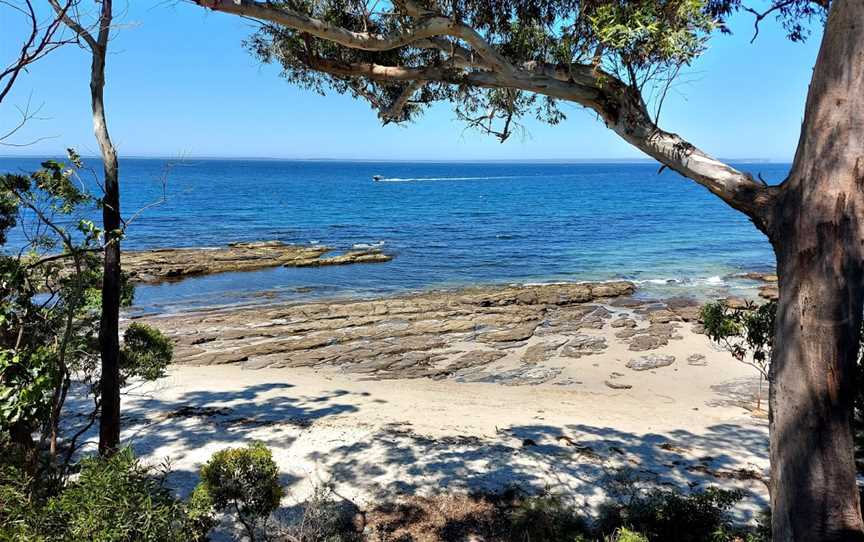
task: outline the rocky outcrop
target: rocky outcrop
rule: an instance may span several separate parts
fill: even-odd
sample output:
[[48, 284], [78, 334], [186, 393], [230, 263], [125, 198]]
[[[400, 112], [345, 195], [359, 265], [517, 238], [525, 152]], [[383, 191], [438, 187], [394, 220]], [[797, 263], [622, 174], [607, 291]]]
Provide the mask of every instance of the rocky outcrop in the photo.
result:
[[777, 300], [779, 297], [779, 288], [778, 284], [779, 278], [776, 274], [772, 273], [750, 272], [737, 275], [743, 278], [760, 282], [764, 284], [758, 288], [758, 294], [761, 298], [769, 300]]
[[277, 266], [301, 267], [385, 262], [391, 260], [391, 256], [377, 249], [350, 251], [340, 255], [325, 258], [321, 257], [333, 249], [325, 246], [288, 245], [278, 241], [235, 243], [219, 248], [175, 248], [144, 251], [130, 251], [122, 253], [122, 266], [133, 282], [152, 283], [184, 279], [189, 277], [228, 272], [249, 271]]
[[[625, 282], [475, 288], [362, 301], [330, 302], [209, 311], [160, 317], [157, 326], [175, 340], [175, 362], [203, 365], [241, 362], [247, 368], [280, 367], [329, 367], [371, 378], [450, 378], [468, 382], [496, 382], [508, 384], [536, 384], [555, 379], [561, 370], [541, 365], [554, 356], [578, 357], [606, 349], [605, 339], [580, 333], [579, 329], [596, 329], [613, 317], [600, 303], [635, 292], [632, 284]], [[500, 361], [510, 365], [494, 370], [489, 367]]]

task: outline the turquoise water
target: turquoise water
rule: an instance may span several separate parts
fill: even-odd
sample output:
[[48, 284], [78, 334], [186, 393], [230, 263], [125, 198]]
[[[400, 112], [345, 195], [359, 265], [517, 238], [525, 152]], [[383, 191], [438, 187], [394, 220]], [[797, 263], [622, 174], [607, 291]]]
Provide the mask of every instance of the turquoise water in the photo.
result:
[[[370, 296], [403, 291], [475, 284], [624, 279], [639, 282], [642, 295], [718, 295], [749, 285], [732, 277], [742, 271], [771, 269], [774, 260], [769, 244], [745, 217], [733, 211], [704, 189], [668, 170], [658, 174], [656, 163], [444, 163], [228, 160], [185, 160], [169, 173], [164, 204], [147, 209], [133, 224], [124, 245], [128, 250], [161, 247], [219, 246], [233, 241], [277, 239], [288, 243], [325, 244], [344, 251], [356, 245], [375, 245], [396, 256], [392, 263], [299, 269], [278, 268], [256, 272], [212, 276], [158, 286], [141, 286], [137, 293], [137, 310], [164, 311], [204, 306], [338, 296]], [[124, 214], [128, 215], [161, 197], [164, 159], [126, 159], [121, 162]], [[788, 173], [789, 164], [745, 163], [737, 166], [777, 183]], [[35, 159], [0, 159], [0, 171], [26, 170], [39, 164]], [[385, 182], [372, 182], [372, 175], [383, 175]]]

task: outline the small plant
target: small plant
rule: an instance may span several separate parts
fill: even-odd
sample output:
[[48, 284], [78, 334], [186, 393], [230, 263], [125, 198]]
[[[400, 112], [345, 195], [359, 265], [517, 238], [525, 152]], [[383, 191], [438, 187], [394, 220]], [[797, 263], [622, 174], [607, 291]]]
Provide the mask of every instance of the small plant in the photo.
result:
[[769, 368], [774, 336], [776, 305], [773, 301], [760, 305], [749, 303], [744, 308], [731, 308], [723, 300], [705, 304], [700, 311], [700, 318], [703, 323], [706, 335], [713, 341], [724, 346], [736, 359], [756, 369], [760, 375], [758, 392], [756, 398], [756, 411], [761, 411], [761, 400], [763, 383], [769, 379]]
[[120, 354], [121, 374], [124, 381], [134, 377], [139, 377], [147, 381], [156, 380], [164, 376], [165, 372], [173, 357], [173, 345], [169, 339], [157, 329], [141, 323], [132, 323], [124, 333], [124, 344]]
[[254, 442], [243, 448], [230, 448], [216, 452], [201, 470], [201, 481], [195, 490], [192, 500], [197, 503], [211, 503], [214, 509], [221, 512], [234, 512], [242, 525], [249, 540], [254, 541], [258, 539], [256, 534], [261, 532], [268, 518], [278, 507], [284, 493], [279, 483], [277, 466], [273, 460], [270, 450], [260, 442]]
[[350, 503], [340, 501], [333, 498], [333, 493], [330, 488], [316, 485], [311, 496], [302, 506], [302, 513], [297, 520], [279, 528], [275, 538], [289, 542], [359, 542], [360, 538], [352, 521], [353, 514], [357, 510], [345, 505]]
[[612, 536], [606, 538], [606, 542], [649, 542], [649, 539], [644, 535], [637, 533], [626, 528], [621, 528], [611, 535]]

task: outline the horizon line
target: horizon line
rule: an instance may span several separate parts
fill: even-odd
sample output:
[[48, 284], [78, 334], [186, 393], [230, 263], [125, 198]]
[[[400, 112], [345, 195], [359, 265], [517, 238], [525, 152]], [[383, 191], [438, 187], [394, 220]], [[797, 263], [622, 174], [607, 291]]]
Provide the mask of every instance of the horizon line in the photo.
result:
[[[530, 163], [659, 163], [655, 158], [617, 158], [613, 157], [601, 158], [528, 158], [519, 159], [499, 158], [343, 158], [318, 157], [308, 158], [239, 156], [197, 155], [130, 155], [118, 157], [122, 160], [128, 159], [170, 160], [179, 161], [189, 160], [252, 161], [318, 162], [357, 162], [380, 163]], [[730, 158], [722, 157], [716, 159], [725, 162], [748, 163], [791, 163], [791, 158], [778, 159], [774, 158], [750, 157]], [[46, 153], [42, 154], [0, 154], [0, 159], [32, 159], [66, 157], [61, 153]], [[90, 154], [82, 154], [80, 158], [89, 159], [101, 159], [100, 155]]]

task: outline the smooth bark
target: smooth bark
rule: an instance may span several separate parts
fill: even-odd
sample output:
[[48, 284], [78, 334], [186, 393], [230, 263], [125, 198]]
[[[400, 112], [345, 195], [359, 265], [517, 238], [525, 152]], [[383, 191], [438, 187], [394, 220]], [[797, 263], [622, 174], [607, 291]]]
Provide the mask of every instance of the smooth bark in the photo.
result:
[[108, 131], [104, 107], [105, 65], [112, 15], [112, 0], [102, 0], [99, 28], [96, 44], [92, 49], [91, 80], [90, 84], [94, 132], [100, 147], [104, 170], [103, 227], [105, 238], [102, 293], [102, 313], [100, 325], [101, 383], [101, 409], [99, 451], [104, 455], [113, 453], [119, 444], [120, 422], [119, 326], [119, 317], [121, 286], [120, 248], [121, 226], [118, 159]]
[[851, 427], [856, 386], [856, 370], [864, 297], [864, 124], [864, 3], [859, 0], [834, 0], [810, 88], [801, 138], [790, 176], [784, 184], [772, 241], [777, 255], [780, 289], [770, 389], [773, 541], [847, 541], [864, 540], [854, 457], [854, 441]]
[[119, 168], [117, 155], [108, 130], [104, 104], [105, 67], [113, 15], [112, 0], [102, 0], [97, 25], [97, 32], [95, 36], [78, 20], [74, 18], [60, 5], [59, 0], [48, 0], [52, 7], [65, 24], [77, 34], [91, 51], [90, 89], [92, 118], [95, 137], [99, 145], [103, 166], [103, 180], [104, 196], [102, 202], [104, 249], [102, 293], [102, 310], [99, 335], [101, 363], [100, 396], [101, 405], [99, 450], [102, 455], [110, 455], [119, 445], [120, 423], [119, 321], [121, 289], [120, 242], [122, 235], [122, 221], [120, 210]]

